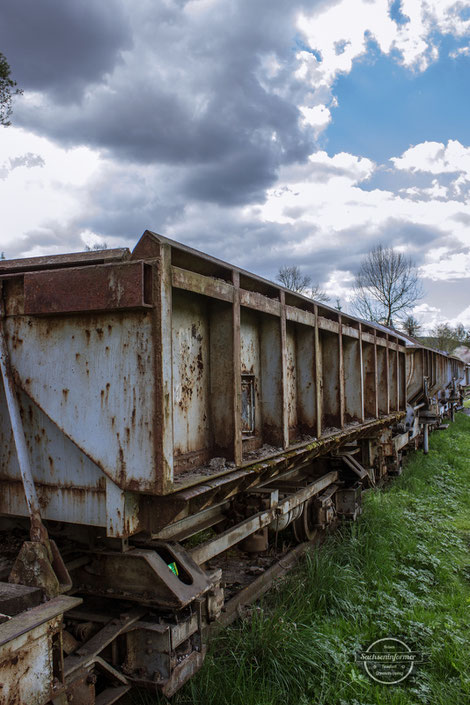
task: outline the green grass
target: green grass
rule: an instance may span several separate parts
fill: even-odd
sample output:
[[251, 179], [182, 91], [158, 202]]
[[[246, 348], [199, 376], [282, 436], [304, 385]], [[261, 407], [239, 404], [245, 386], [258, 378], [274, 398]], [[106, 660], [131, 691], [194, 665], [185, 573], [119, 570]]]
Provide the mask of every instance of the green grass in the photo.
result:
[[[469, 705], [470, 693], [470, 418], [459, 413], [447, 431], [431, 434], [429, 456], [419, 452], [411, 454], [402, 475], [385, 488], [365, 493], [363, 513], [357, 522], [345, 524], [258, 604], [250, 617], [223, 631], [212, 643], [204, 668], [171, 701], [173, 705], [373, 705]], [[378, 638], [399, 637], [413, 649], [425, 652], [430, 659], [402, 684], [389, 686], [376, 684], [354, 660], [355, 653]], [[155, 696], [150, 697], [144, 702], [155, 703]]]

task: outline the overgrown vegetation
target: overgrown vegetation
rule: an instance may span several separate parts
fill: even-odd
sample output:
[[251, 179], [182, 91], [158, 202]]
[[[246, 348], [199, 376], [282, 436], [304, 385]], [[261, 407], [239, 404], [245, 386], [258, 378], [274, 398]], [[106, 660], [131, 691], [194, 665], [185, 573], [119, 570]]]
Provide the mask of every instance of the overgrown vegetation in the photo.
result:
[[470, 330], [466, 328], [460, 323], [453, 327], [447, 323], [436, 325], [429, 336], [422, 336], [418, 339], [425, 344], [450, 353], [457, 351], [462, 351], [462, 347], [470, 348]]
[[[364, 512], [356, 523], [344, 525], [253, 609], [249, 617], [222, 632], [213, 642], [204, 669], [173, 698], [172, 705], [314, 705], [414, 705], [422, 703], [437, 705], [469, 705], [470, 695], [470, 418], [458, 413], [456, 422], [445, 432], [437, 432], [431, 435], [429, 456], [413, 452], [402, 475], [384, 488], [366, 493]], [[372, 681], [353, 656], [380, 637], [401, 637], [412, 649], [424, 652], [429, 660], [416, 667], [416, 672], [399, 685], [381, 685]], [[156, 702], [151, 698], [142, 702]]]

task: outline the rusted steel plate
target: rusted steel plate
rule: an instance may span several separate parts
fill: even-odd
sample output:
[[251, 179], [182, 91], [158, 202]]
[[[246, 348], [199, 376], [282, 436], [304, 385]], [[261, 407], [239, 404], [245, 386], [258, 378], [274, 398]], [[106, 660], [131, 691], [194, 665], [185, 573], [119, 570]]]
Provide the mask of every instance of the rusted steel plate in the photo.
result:
[[26, 609], [36, 606], [42, 602], [42, 593], [40, 589], [36, 587], [29, 587], [25, 585], [21, 585], [4, 582], [0, 582], [0, 613], [12, 616]]
[[22, 612], [0, 626], [0, 666], [1, 674], [0, 705], [45, 705], [58, 694], [61, 688], [62, 674], [60, 664], [53, 653], [53, 645], [60, 637], [63, 613], [81, 603], [81, 598], [60, 597]]
[[163, 694], [167, 697], [171, 697], [175, 692], [201, 668], [205, 657], [206, 647], [202, 646], [201, 652], [194, 652], [177, 665], [170, 678], [165, 684], [162, 689]]
[[175, 291], [173, 297], [172, 324], [172, 343], [173, 419], [174, 451], [175, 457], [207, 449], [210, 444], [210, 420], [208, 412], [210, 404], [210, 371], [209, 356], [210, 346], [209, 323], [205, 300], [200, 297], [191, 296], [188, 292]]
[[361, 356], [361, 345], [359, 340], [344, 336], [342, 350], [343, 348], [344, 384], [345, 391], [344, 398], [344, 403], [345, 421], [348, 423], [355, 421], [361, 422], [364, 420], [363, 413], [363, 400], [364, 380]]
[[284, 407], [287, 407], [287, 417], [285, 421], [287, 425], [287, 432], [288, 436], [287, 441], [295, 441], [298, 434], [298, 380], [299, 372], [298, 368], [297, 339], [295, 327], [289, 324], [286, 329], [284, 345], [285, 355], [285, 384], [283, 394]]
[[375, 336], [367, 332], [363, 331], [362, 334], [362, 338], [363, 342], [365, 342], [369, 343], [373, 345], [375, 342]]
[[322, 330], [328, 331], [334, 333], [339, 333], [340, 327], [339, 322], [324, 318], [323, 316], [318, 316], [318, 327]]
[[281, 310], [281, 306], [280, 301], [275, 300], [256, 292], [240, 289], [240, 305], [262, 311], [276, 316], [280, 316]]
[[50, 270], [26, 273], [24, 278], [25, 314], [42, 314], [73, 313], [86, 311], [119, 310], [151, 306], [149, 290], [146, 280], [151, 277], [152, 268], [142, 262], [133, 262], [129, 263], [98, 265], [78, 268]]
[[[128, 491], [153, 491], [157, 474], [154, 449], [155, 421], [155, 392], [153, 362], [153, 341], [150, 311], [133, 311], [116, 312], [47, 317], [7, 317], [6, 323], [11, 359], [17, 386], [25, 391], [20, 395], [26, 436], [30, 442], [35, 468], [35, 479], [62, 487], [105, 488], [103, 473], [118, 486]], [[11, 441], [8, 420], [0, 414], [0, 440], [4, 473], [9, 478], [18, 477], [14, 450], [10, 450]], [[62, 520], [70, 520], [65, 505]], [[0, 407], [5, 403], [0, 388]]]
[[357, 339], [359, 338], [359, 332], [357, 329], [347, 325], [343, 324], [342, 327], [342, 335]]
[[309, 311], [294, 307], [295, 306], [285, 305], [286, 312], [286, 316], [287, 320], [297, 322], [306, 325], [311, 326], [315, 326], [315, 314]]
[[55, 255], [49, 255], [37, 257], [19, 259], [3, 260], [0, 263], [0, 275], [7, 273], [33, 271], [47, 269], [53, 269], [67, 267], [86, 266], [92, 264], [97, 264], [129, 260], [130, 252], [127, 248], [116, 248], [105, 250]]
[[26, 633], [32, 629], [63, 613], [68, 610], [76, 607], [82, 603], [82, 598], [65, 596], [59, 596], [43, 604], [39, 605], [16, 616], [4, 624], [0, 625], [0, 647]]
[[183, 289], [229, 302], [233, 302], [233, 286], [222, 280], [196, 273], [187, 271], [178, 267], [172, 266], [172, 283], [173, 287]]

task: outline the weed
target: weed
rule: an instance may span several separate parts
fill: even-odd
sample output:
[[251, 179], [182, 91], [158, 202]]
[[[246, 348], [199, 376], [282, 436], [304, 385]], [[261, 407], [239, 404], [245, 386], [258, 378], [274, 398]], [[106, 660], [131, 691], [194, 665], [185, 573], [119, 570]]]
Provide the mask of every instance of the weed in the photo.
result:
[[[172, 705], [412, 705], [467, 705], [470, 701], [470, 641], [468, 637], [470, 625], [470, 418], [460, 413], [446, 432], [431, 434], [429, 456], [418, 452], [410, 455], [403, 474], [383, 489], [366, 492], [364, 511], [356, 523], [345, 523], [318, 548], [306, 557], [302, 564], [260, 602], [260, 609], [252, 610], [250, 617], [223, 631], [212, 643], [204, 667], [172, 700]], [[405, 682], [389, 687], [372, 681], [353, 656], [381, 637], [399, 637], [411, 648], [425, 653], [427, 658]], [[148, 696], [146, 703], [157, 703], [155, 696]]]

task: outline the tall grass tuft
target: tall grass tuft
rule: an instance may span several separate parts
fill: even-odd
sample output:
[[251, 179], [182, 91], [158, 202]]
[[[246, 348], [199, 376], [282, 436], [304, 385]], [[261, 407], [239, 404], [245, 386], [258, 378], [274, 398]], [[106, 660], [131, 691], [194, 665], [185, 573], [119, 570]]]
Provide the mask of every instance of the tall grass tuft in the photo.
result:
[[[212, 643], [204, 668], [172, 700], [173, 705], [417, 705], [470, 705], [470, 418], [460, 413], [446, 432], [431, 434], [429, 456], [419, 452], [411, 454], [402, 475], [384, 488], [366, 492], [363, 513], [355, 523], [345, 523], [315, 550], [244, 619], [222, 632]], [[353, 657], [377, 639], [389, 636], [403, 639], [412, 649], [424, 652], [428, 657], [405, 682], [390, 687], [373, 682]], [[156, 703], [155, 695], [147, 703]]]

